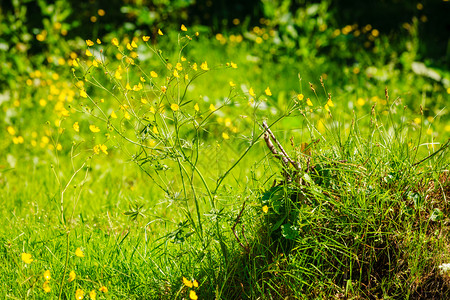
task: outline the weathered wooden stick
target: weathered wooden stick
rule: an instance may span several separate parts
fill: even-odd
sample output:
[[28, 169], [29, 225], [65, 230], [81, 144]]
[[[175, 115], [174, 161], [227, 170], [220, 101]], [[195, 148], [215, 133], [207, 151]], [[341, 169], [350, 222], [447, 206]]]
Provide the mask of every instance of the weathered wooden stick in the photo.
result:
[[[278, 141], [273, 133], [270, 129], [265, 120], [262, 122], [264, 129], [265, 127], [266, 133], [264, 134], [264, 138], [265, 140], [267, 145], [274, 155], [279, 155], [282, 159], [285, 166], [287, 168], [290, 162], [293, 165], [295, 169], [300, 170], [300, 165], [294, 162], [288, 155], [285, 151], [281, 144]], [[268, 136], [265, 136], [268, 134], [277, 145], [281, 152], [280, 154], [278, 154], [278, 153], [273, 145], [270, 140]]]

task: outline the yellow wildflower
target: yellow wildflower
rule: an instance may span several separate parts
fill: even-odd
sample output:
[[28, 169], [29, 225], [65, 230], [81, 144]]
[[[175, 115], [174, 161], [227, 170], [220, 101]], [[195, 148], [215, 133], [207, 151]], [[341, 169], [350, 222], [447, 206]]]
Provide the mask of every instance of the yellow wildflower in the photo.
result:
[[90, 299], [92, 300], [96, 300], [96, 295], [97, 295], [95, 290], [92, 290], [89, 294]]
[[222, 135], [223, 139], [226, 140], [230, 139], [229, 135], [225, 132], [223, 132]]
[[164, 33], [160, 30], [162, 29], [158, 29], [158, 34], [162, 36], [163, 34]]
[[119, 46], [119, 42], [117, 38], [113, 38], [111, 42], [112, 42], [112, 44], [118, 47]]
[[88, 46], [93, 46], [94, 44], [94, 42], [88, 39], [89, 40], [86, 40], [87, 47]]
[[197, 102], [194, 106], [194, 110], [198, 112], [199, 112], [199, 106]]
[[207, 71], [209, 70], [208, 66], [206, 61], [202, 63], [200, 67], [202, 70]]
[[143, 98], [141, 98], [141, 103], [143, 104], [147, 104], [148, 103], [147, 99]]
[[80, 247], [78, 247], [75, 252], [75, 254], [78, 258], [79, 257], [83, 258], [84, 256], [84, 254]]
[[32, 255], [27, 253], [22, 253], [21, 256], [22, 261], [27, 264], [32, 264], [30, 263], [34, 260], [30, 257], [32, 257]]
[[44, 271], [43, 275], [44, 279], [49, 280], [51, 279], [51, 274], [50, 270], [45, 270], [47, 271]]
[[216, 109], [214, 105], [212, 104], [210, 104], [209, 109], [214, 112]]
[[330, 97], [327, 102], [327, 105], [330, 107], [334, 107], [334, 103], [332, 101]]
[[304, 99], [304, 95], [302, 94], [298, 94], [297, 97], [297, 99], [301, 101], [302, 100]]
[[90, 125], [89, 128], [91, 132], [96, 133], [100, 131], [99, 127], [98, 127], [94, 125]]
[[141, 82], [146, 82], [145, 78], [141, 76], [140, 79]]
[[49, 283], [49, 281], [45, 281], [43, 285], [43, 288], [44, 292], [49, 293], [51, 290]]
[[69, 275], [68, 282], [71, 282], [75, 280], [76, 276], [75, 272], [73, 271], [74, 270], [70, 271]]
[[150, 37], [151, 36], [143, 36], [142, 38], [144, 42], [145, 42], [149, 41]]
[[100, 291], [104, 293], [107, 293], [108, 292], [108, 288], [105, 286], [103, 286], [99, 288], [99, 292]]
[[87, 98], [88, 97], [86, 91], [85, 90], [81, 90], [80, 93], [80, 97], [85, 98]]
[[192, 65], [192, 69], [195, 71], [197, 71], [197, 63], [195, 63]]
[[272, 96], [272, 94], [269, 87], [268, 86], [265, 90], [265, 94], [268, 96]]
[[84, 298], [84, 291], [80, 289], [77, 289], [75, 294], [75, 298], [78, 300], [80, 300]]
[[112, 111], [110, 115], [112, 117], [110, 118], [116, 119], [117, 117], [116, 113], [113, 111]]
[[167, 90], [167, 87], [165, 86], [161, 86], [161, 90], [164, 94]]
[[171, 109], [174, 111], [178, 111], [179, 109], [179, 105], [175, 103], [171, 104]]
[[187, 31], [187, 29], [185, 25], [183, 23], [181, 26], [181, 30], [183, 31]]
[[313, 106], [313, 104], [310, 99], [311, 98], [307, 98], [306, 102], [308, 106]]
[[234, 87], [237, 85], [232, 81], [229, 82], [230, 87]]
[[135, 41], [134, 40], [131, 42], [131, 46], [134, 48], [137, 48], [138, 47]]
[[256, 97], [256, 95], [253, 89], [254, 88], [251, 88], [249, 89], [249, 93], [252, 97]]
[[152, 131], [154, 134], [158, 134], [159, 132], [156, 126], [153, 126]]
[[194, 287], [193, 286], [193, 283], [189, 280], [187, 278], [183, 277], [182, 280], [184, 285], [190, 288]]
[[186, 58], [183, 56], [182, 55], [180, 59], [182, 59], [180, 60], [184, 62], [185, 60], [186, 62]]
[[156, 72], [152, 71], [151, 70], [150, 74], [152, 78], [154, 78], [158, 77], [158, 74]]
[[237, 64], [232, 62], [230, 63], [232, 68], [237, 68]]
[[97, 44], [101, 44], [101, 40], [97, 38], [96, 40]]
[[179, 78], [179, 74], [178, 74], [177, 70], [174, 70], [173, 75], [174, 77]]
[[89, 57], [93, 55], [92, 54], [89, 50], [90, 49], [86, 49], [85, 53], [87, 57], [88, 55]]
[[268, 213], [269, 208], [267, 207], [269, 206], [265, 205], [262, 207], [262, 209], [264, 213]]
[[105, 154], [107, 155], [108, 153], [107, 149], [108, 149], [106, 145], [102, 144], [100, 146], [100, 150]]
[[197, 280], [194, 279], [193, 281], [193, 285], [194, 287], [198, 287], [199, 285], [197, 281]]
[[193, 290], [191, 290], [189, 294], [190, 299], [195, 300], [199, 299], [198, 298], [198, 296], [197, 296], [195, 291]]
[[15, 129], [11, 126], [9, 126], [8, 125], [7, 130], [10, 135], [15, 135], [16, 133]]
[[131, 90], [132, 89], [129, 83], [126, 84], [126, 89], [129, 90]]
[[133, 49], [132, 45], [129, 43], [127, 43], [126, 48], [130, 51], [134, 50]]

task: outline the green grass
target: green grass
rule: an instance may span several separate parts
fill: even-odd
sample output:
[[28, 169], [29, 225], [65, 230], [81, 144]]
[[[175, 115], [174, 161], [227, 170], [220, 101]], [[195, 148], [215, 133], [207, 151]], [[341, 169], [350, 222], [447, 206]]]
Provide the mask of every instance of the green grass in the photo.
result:
[[[140, 56], [149, 57], [133, 67], [116, 58], [117, 49], [103, 41], [105, 63], [97, 69], [84, 65], [90, 58], [83, 56], [71, 77], [62, 71], [59, 79], [50, 79], [58, 70], [41, 66], [41, 76], [30, 76], [36, 82], [10, 92], [21, 96], [19, 105], [12, 100], [2, 104], [4, 113], [1, 151], [8, 154], [0, 157], [1, 241], [0, 296], [16, 299], [73, 299], [78, 289], [88, 293], [95, 289], [99, 299], [187, 299], [194, 290], [200, 299], [341, 299], [445, 298], [449, 291], [449, 274], [440, 274], [438, 266], [448, 262], [449, 182], [449, 120], [445, 105], [449, 93], [436, 82], [399, 69], [383, 81], [345, 67], [346, 78], [338, 78], [341, 65], [314, 58], [294, 65], [295, 57], [271, 55], [250, 39], [238, 44], [221, 45], [219, 41], [206, 37], [190, 43], [180, 55], [180, 37], [168, 32], [168, 37], [157, 46], [174, 67], [183, 54], [187, 59], [179, 73], [189, 72], [190, 80], [198, 75], [188, 89], [159, 58], [159, 54], [139, 43]], [[284, 165], [268, 148], [263, 138], [263, 121], [267, 121], [276, 138], [300, 168]], [[141, 75], [147, 79], [145, 92], [126, 90], [125, 83], [137, 84]], [[50, 292], [45, 294], [43, 272], [51, 271]], [[21, 253], [31, 253], [33, 261], [28, 264], [21, 260]], [[118, 81], [113, 74], [120, 64], [123, 68], [122, 79]], [[187, 287], [182, 278], [198, 281], [198, 287]], [[165, 112], [149, 113], [151, 105], [156, 108], [164, 104]], [[107, 145], [108, 155], [94, 149], [96, 145]], [[160, 75], [157, 79], [146, 77], [152, 69]], [[62, 91], [74, 99], [57, 100]], [[230, 60], [239, 64], [237, 69], [225, 67]], [[200, 64], [208, 61], [209, 71], [200, 71]], [[101, 129], [98, 134], [88, 129], [92, 123]], [[76, 279], [68, 283], [69, 271], [75, 271]], [[79, 97], [81, 88], [87, 90], [88, 98]], [[81, 248], [85, 257], [75, 256], [76, 248]], [[167, 93], [159, 93], [161, 85], [168, 85]], [[194, 61], [198, 64], [197, 74], [190, 69]], [[255, 90], [257, 97], [249, 97], [250, 86]], [[269, 85], [272, 95], [267, 97], [263, 92]], [[79, 122], [80, 132], [74, 131], [73, 122]], [[171, 111], [171, 103], [179, 104], [179, 110]], [[64, 116], [60, 103], [71, 115]], [[110, 117], [112, 108], [120, 118]], [[125, 110], [131, 114], [130, 120], [125, 119]], [[107, 294], [98, 290], [107, 286]], [[219, 110], [210, 111], [211, 103]], [[139, 101], [144, 95], [149, 103]], [[45, 106], [39, 99], [48, 99]], [[308, 97], [313, 106], [305, 104]], [[231, 89], [229, 81], [237, 84]]]

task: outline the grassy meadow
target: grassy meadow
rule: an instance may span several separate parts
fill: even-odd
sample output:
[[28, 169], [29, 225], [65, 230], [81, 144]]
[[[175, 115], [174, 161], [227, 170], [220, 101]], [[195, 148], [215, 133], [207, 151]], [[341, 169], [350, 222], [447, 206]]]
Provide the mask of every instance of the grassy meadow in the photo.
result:
[[[197, 19], [208, 5], [158, 2], [157, 8], [138, 1], [120, 2], [118, 11], [103, 4], [78, 5], [69, 1], [12, 1], [11, 6], [1, 5], [0, 68], [0, 217], [0, 297], [7, 299], [445, 299], [450, 296], [450, 182], [449, 178], [450, 120], [448, 105], [450, 97], [449, 54], [428, 57], [420, 31], [440, 16], [427, 15], [428, 3], [410, 5], [413, 16], [390, 32], [371, 23], [342, 23], [333, 1], [261, 3], [262, 12], [210, 23]], [[40, 10], [40, 22], [30, 17], [35, 4]]]

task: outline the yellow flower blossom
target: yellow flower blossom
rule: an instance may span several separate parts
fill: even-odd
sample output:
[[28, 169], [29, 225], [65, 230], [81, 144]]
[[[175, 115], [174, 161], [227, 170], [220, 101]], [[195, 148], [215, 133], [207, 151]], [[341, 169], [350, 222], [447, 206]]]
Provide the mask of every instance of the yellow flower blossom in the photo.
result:
[[43, 284], [43, 288], [44, 292], [49, 293], [51, 290], [49, 283], [49, 281], [45, 281]]
[[183, 56], [182, 55], [180, 59], [182, 59], [180, 60], [184, 62], [185, 60], [186, 62], [186, 58]]
[[75, 294], [75, 298], [78, 300], [80, 300], [84, 298], [84, 291], [80, 289], [77, 289]]
[[103, 286], [99, 288], [99, 292], [100, 291], [104, 293], [107, 293], [108, 292], [108, 288], [105, 286]]
[[182, 280], [184, 285], [190, 288], [194, 287], [193, 286], [193, 283], [189, 280], [187, 278], [183, 277]]
[[95, 290], [92, 290], [89, 294], [90, 299], [92, 300], [96, 300], [96, 296], [97, 294]]
[[206, 61], [202, 63], [200, 67], [202, 70], [207, 71], [209, 70], [208, 66]]
[[94, 125], [90, 125], [89, 128], [91, 132], [96, 133], [100, 131], [99, 127], [98, 127]]
[[32, 255], [28, 253], [22, 253], [21, 256], [22, 261], [27, 264], [32, 264], [30, 263], [34, 260], [30, 257], [32, 257]]
[[175, 103], [172, 103], [171, 106], [172, 111], [174, 111], [174, 112], [179, 110], [179, 105]]
[[158, 77], [158, 74], [156, 72], [152, 71], [151, 70], [150, 75], [153, 79], [154, 78]]
[[112, 119], [116, 119], [117, 117], [116, 113], [113, 111], [112, 111], [110, 115]]
[[167, 87], [165, 86], [161, 86], [161, 90], [163, 94], [164, 93], [167, 91]]
[[311, 98], [307, 98], [306, 102], [308, 106], [313, 106], [313, 104], [311, 100], [309, 99]]
[[50, 270], [45, 270], [47, 271], [44, 271], [43, 275], [44, 279], [49, 280], [51, 279], [51, 274]]
[[173, 75], [174, 77], [179, 78], [179, 74], [178, 74], [177, 70], [174, 70]]
[[100, 146], [100, 150], [105, 154], [107, 155], [108, 153], [107, 149], [108, 149], [106, 145], [102, 144]]
[[193, 285], [194, 287], [198, 287], [199, 285], [197, 281], [197, 280], [194, 279], [193, 281]]
[[265, 94], [268, 96], [272, 96], [272, 94], [269, 87], [268, 86], [265, 90]]
[[97, 38], [96, 40], [97, 44], [101, 44], [101, 40]]
[[111, 42], [112, 42], [113, 45], [118, 47], [119, 46], [119, 42], [117, 38], [113, 38]]
[[98, 62], [95, 58], [92, 62], [92, 64], [94, 67], [98, 67]]
[[237, 68], [237, 64], [232, 62], [230, 63], [232, 68]]
[[269, 206], [265, 205], [262, 207], [262, 209], [264, 213], [268, 213], [269, 208], [267, 207]]
[[226, 140], [230, 139], [229, 135], [225, 132], [223, 132], [222, 135], [223, 139]]
[[88, 50], [90, 49], [86, 49], [85, 53], [87, 57], [88, 55], [88, 57], [92, 56], [92, 53]]
[[121, 80], [122, 79], [121, 72], [118, 70], [116, 70], [114, 76], [117, 80]]
[[129, 43], [128, 44], [127, 42], [126, 47], [129, 51], [132, 51], [133, 49], [132, 45]]
[[71, 282], [75, 280], [76, 276], [75, 272], [73, 271], [74, 270], [70, 271], [69, 275], [68, 282]]
[[143, 36], [142, 38], [144, 42], [145, 42], [149, 41], [150, 37], [151, 36]]
[[148, 103], [147, 99], [143, 98], [141, 98], [141, 103], [143, 104], [147, 104]]
[[131, 90], [132, 89], [129, 83], [126, 84], [126, 89], [129, 90]]
[[140, 81], [144, 83], [145, 82], [146, 82], [145, 78], [141, 76], [140, 79]]
[[213, 113], [216, 109], [215, 106], [212, 104], [210, 104], [209, 108]]
[[75, 250], [75, 254], [78, 258], [79, 257], [83, 258], [84, 256], [84, 254], [80, 247], [79, 247]]
[[85, 90], [81, 90], [80, 93], [80, 97], [85, 98], [89, 97], [88, 96]]
[[187, 74], [185, 74], [184, 79], [187, 80], [189, 79], [189, 75]]
[[7, 130], [10, 135], [15, 135], [16, 133], [15, 129], [11, 126], [9, 126], [8, 125]]
[[254, 88], [251, 88], [249, 89], [249, 93], [252, 97], [256, 97], [256, 95], [253, 89]]
[[131, 118], [130, 113], [129, 115], [128, 111], [125, 111], [124, 114], [124, 118], [128, 120], [132, 119]]
[[199, 110], [199, 106], [197, 102], [194, 106], [194, 110], [198, 112], [199, 112], [200, 108]]
[[87, 47], [88, 46], [93, 46], [94, 44], [94, 42], [88, 39], [89, 40], [86, 40]]
[[334, 107], [334, 104], [331, 99], [332, 98], [328, 99], [327, 104], [329, 107]]
[[156, 126], [153, 126], [152, 131], [154, 134], [159, 134], [159, 132]]
[[135, 41], [134, 40], [131, 42], [131, 46], [134, 48], [137, 48], [138, 47]]
[[302, 100], [304, 99], [304, 95], [302, 94], [298, 94], [297, 97], [297, 99], [301, 101]]
[[193, 290], [191, 290], [189, 294], [190, 299], [193, 300], [197, 300], [198, 298], [198, 297], [195, 291]]
[[160, 29], [158, 29], [158, 34], [162, 36], [163, 34], [162, 30]]
[[195, 71], [199, 70], [197, 68], [197, 63], [195, 63], [192, 65], [192, 69]]
[[183, 23], [181, 26], [181, 30], [183, 31], [187, 31], [187, 29], [185, 25]]

